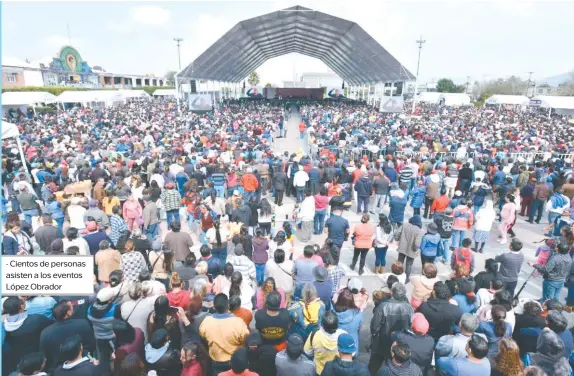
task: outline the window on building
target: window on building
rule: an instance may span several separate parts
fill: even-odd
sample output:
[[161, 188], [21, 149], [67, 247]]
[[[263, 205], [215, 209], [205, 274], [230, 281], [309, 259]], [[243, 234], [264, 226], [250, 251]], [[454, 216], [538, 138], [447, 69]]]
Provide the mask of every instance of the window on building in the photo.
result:
[[17, 81], [17, 74], [15, 73], [6, 73], [6, 81], [9, 82], [13, 83]]

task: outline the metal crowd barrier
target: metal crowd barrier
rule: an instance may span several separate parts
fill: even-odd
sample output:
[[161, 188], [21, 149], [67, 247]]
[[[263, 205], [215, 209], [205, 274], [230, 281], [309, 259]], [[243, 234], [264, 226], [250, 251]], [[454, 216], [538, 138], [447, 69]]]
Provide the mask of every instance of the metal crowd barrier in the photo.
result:
[[[335, 147], [320, 147], [313, 157], [317, 158], [332, 153], [339, 159], [343, 159], [347, 158], [351, 160], [355, 160], [362, 157], [363, 155], [367, 155], [370, 160], [377, 159], [381, 156], [385, 156], [385, 149], [380, 149], [376, 154], [366, 149], [348, 146], [343, 148]], [[522, 157], [526, 162], [541, 161], [545, 161], [553, 157], [552, 153], [544, 152], [539, 152], [535, 153], [511, 153], [507, 155], [515, 160]], [[456, 157], [460, 154], [456, 152], [422, 152], [414, 151], [407, 154], [414, 156], [437, 158], [444, 159], [448, 157], [458, 158]], [[567, 162], [574, 162], [574, 153], [568, 154], [559, 154], [557, 157]], [[465, 153], [463, 159], [470, 158], [474, 158], [476, 155], [475, 151], [469, 153]], [[404, 151], [396, 151], [395, 156], [402, 156], [406, 154]]]

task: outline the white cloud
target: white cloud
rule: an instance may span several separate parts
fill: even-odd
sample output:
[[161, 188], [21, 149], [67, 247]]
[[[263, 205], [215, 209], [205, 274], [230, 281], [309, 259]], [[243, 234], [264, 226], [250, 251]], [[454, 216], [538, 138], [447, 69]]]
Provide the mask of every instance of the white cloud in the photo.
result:
[[74, 37], [70, 38], [64, 35], [57, 34], [53, 34], [45, 38], [45, 42], [48, 47], [53, 48], [60, 48], [64, 46], [69, 45], [77, 48], [82, 46], [82, 40]]
[[111, 23], [111, 22], [106, 25], [106, 29], [112, 32], [124, 34], [133, 31], [133, 24], [127, 22], [117, 23]]
[[156, 6], [150, 5], [140, 6], [134, 7], [130, 10], [129, 14], [130, 18], [134, 23], [138, 23], [153, 26], [160, 26], [168, 23], [171, 17], [171, 12], [164, 8]]

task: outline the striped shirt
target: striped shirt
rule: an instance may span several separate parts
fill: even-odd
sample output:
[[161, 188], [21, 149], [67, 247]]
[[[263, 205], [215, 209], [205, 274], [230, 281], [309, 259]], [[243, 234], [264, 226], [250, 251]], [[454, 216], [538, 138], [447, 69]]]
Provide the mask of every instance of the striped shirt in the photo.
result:
[[412, 169], [410, 166], [406, 166], [401, 170], [400, 175], [400, 181], [403, 182], [408, 182], [412, 179], [414, 174]]
[[338, 265], [334, 267], [326, 269], [328, 270], [328, 279], [332, 280], [333, 281], [332, 288], [332, 296], [334, 296], [337, 292], [338, 291], [341, 279], [345, 274], [344, 270]]
[[224, 174], [220, 173], [215, 173], [211, 175], [211, 181], [213, 182], [214, 186], [224, 186], [226, 182], [226, 178]]

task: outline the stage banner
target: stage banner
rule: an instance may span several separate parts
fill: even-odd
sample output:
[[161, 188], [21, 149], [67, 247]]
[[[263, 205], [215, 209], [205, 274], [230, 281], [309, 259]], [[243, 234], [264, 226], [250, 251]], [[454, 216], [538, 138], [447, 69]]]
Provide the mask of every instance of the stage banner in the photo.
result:
[[263, 98], [263, 87], [247, 87], [244, 89], [244, 93], [245, 97], [252, 98]]
[[344, 98], [344, 90], [340, 88], [326, 88], [325, 90], [324, 97], [325, 99], [329, 98], [333, 99], [337, 99]]
[[189, 94], [189, 106], [192, 111], [208, 111], [212, 110], [212, 94]]
[[404, 112], [404, 100], [402, 96], [383, 96], [381, 101], [380, 108], [380, 112]]

